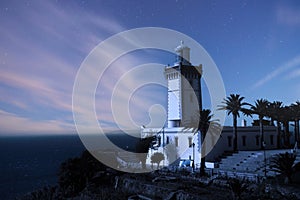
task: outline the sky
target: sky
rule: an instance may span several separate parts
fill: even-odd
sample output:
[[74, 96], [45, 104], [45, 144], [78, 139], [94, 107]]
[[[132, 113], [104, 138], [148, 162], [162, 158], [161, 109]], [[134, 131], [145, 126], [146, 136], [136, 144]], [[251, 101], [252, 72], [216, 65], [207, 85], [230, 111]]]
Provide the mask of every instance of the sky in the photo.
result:
[[[300, 99], [300, 5], [299, 1], [133, 1], [11, 1], [1, 0], [0, 6], [0, 134], [4, 135], [29, 134], [76, 133], [72, 111], [72, 98], [73, 86], [77, 72], [85, 59], [94, 48], [103, 41], [115, 34], [134, 28], [149, 27], [160, 27], [179, 31], [191, 37], [203, 46], [217, 65], [223, 79], [227, 95], [233, 93], [242, 94], [247, 102], [251, 103], [260, 98], [265, 98], [271, 101], [278, 100], [288, 105]], [[98, 122], [105, 129], [110, 130], [117, 129], [111, 110], [111, 97], [113, 87], [123, 74], [135, 66], [152, 62], [160, 63], [165, 65], [174, 63], [174, 55], [164, 52], [151, 50], [133, 52], [120, 58], [111, 64], [104, 77], [99, 82], [96, 93], [95, 104]], [[166, 89], [156, 85], [142, 87], [133, 94], [129, 102], [130, 115], [137, 124], [149, 124], [148, 108], [155, 104], [159, 104], [166, 108]], [[203, 106], [209, 108], [210, 104], [207, 91], [203, 85]], [[230, 115], [226, 121], [226, 125], [232, 124]], [[169, 44], [175, 47], [179, 44]]]

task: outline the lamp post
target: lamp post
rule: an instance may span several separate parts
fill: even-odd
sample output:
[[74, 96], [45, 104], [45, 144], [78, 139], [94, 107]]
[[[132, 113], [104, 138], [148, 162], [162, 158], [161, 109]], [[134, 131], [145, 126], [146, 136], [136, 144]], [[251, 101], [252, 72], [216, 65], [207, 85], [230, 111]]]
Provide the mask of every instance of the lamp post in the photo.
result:
[[195, 143], [192, 143], [193, 151], [193, 161], [192, 166], [194, 172], [195, 170], [195, 148], [194, 150], [195, 146]]
[[266, 178], [267, 173], [266, 168], [266, 144], [264, 140], [263, 143], [264, 144], [262, 144], [264, 152], [264, 175]]
[[[162, 128], [163, 138], [163, 153], [165, 156], [165, 149], [164, 151], [165, 141], [165, 134], [164, 127]], [[163, 166], [165, 166], [165, 158], [163, 161]]]

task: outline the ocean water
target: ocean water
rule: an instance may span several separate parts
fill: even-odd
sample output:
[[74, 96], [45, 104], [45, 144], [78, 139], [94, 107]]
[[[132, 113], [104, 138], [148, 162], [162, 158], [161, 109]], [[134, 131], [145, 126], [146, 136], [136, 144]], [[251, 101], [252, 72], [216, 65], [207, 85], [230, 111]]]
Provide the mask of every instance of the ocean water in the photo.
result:
[[[65, 135], [59, 136], [44, 136], [0, 137], [0, 200], [9, 200], [21, 195], [43, 187], [49, 185], [55, 185], [58, 179], [57, 174], [60, 164], [67, 159], [73, 157], [79, 156], [86, 149], [77, 135]], [[122, 133], [113, 133], [109, 138], [117, 145], [122, 148], [130, 147], [130, 149], [134, 149], [137, 138], [128, 136]]]

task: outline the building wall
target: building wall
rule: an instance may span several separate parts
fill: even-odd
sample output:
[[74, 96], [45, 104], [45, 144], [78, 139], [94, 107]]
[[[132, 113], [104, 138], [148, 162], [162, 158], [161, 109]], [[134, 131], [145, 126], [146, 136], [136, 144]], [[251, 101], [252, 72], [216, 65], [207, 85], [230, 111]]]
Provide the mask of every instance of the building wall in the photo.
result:
[[[189, 130], [183, 132], [183, 127], [179, 127], [175, 128], [165, 128], [163, 133], [162, 129], [143, 129], [143, 135], [149, 135], [160, 132], [158, 135], [160, 138], [160, 147], [156, 150], [150, 150], [149, 153], [147, 163], [151, 165], [151, 155], [155, 152], [160, 152], [164, 153], [166, 159], [164, 163], [165, 165], [169, 165], [169, 161], [173, 162], [174, 161], [179, 158], [181, 159], [195, 159], [195, 163], [200, 163], [201, 153], [201, 147], [200, 134], [195, 134]], [[261, 144], [259, 128], [258, 126], [250, 126], [246, 127], [238, 127], [238, 150], [261, 150]], [[213, 162], [226, 151], [233, 151], [233, 132], [232, 127], [224, 127], [220, 137], [210, 153], [206, 156], [206, 160]], [[264, 126], [264, 133], [266, 145], [266, 149], [276, 149], [277, 145], [277, 131], [275, 126]], [[173, 149], [172, 158], [170, 156], [170, 149]], [[193, 153], [193, 147], [190, 145], [193, 143], [195, 144]], [[163, 140], [165, 143], [165, 148], [163, 148]], [[176, 149], [176, 153], [174, 153], [174, 149]], [[196, 158], [193, 158], [194, 153]]]
[[196, 66], [185, 66], [180, 64], [179, 66], [171, 66], [173, 67], [167, 66], [165, 69], [165, 76], [168, 81], [168, 128], [179, 127], [183, 124], [181, 123], [192, 120], [195, 116], [195, 112], [200, 109], [202, 105], [201, 90], [201, 79], [202, 65]]
[[[181, 127], [177, 127], [175, 128], [165, 128], [164, 130], [160, 129], [161, 130], [155, 129], [144, 129], [142, 132], [142, 137], [149, 135], [157, 134], [157, 138], [161, 141], [157, 141], [160, 146], [156, 150], [150, 149], [146, 163], [151, 165], [151, 155], [155, 152], [160, 152], [164, 154], [166, 159], [163, 163], [166, 166], [170, 164], [179, 159], [194, 159], [196, 163], [200, 163], [201, 152], [200, 151], [200, 137], [198, 134], [194, 134], [191, 130], [185, 130]], [[196, 144], [193, 149], [193, 143]], [[193, 156], [195, 153], [195, 158]]]
[[[260, 150], [261, 148], [261, 138], [259, 128], [259, 126], [250, 126], [246, 127], [238, 127], [238, 150]], [[220, 156], [225, 151], [233, 151], [233, 145], [234, 139], [233, 128], [231, 127], [224, 127], [222, 131], [221, 137], [219, 139], [217, 143], [207, 157], [207, 160], [213, 161], [214, 160]], [[264, 126], [264, 138], [266, 145], [266, 149], [276, 149], [277, 147], [277, 131], [275, 126]]]
[[181, 100], [181, 88], [180, 79], [178, 78], [179, 74], [179, 73], [174, 70], [174, 73], [169, 74], [168, 77], [169, 77], [168, 80], [168, 120], [180, 120], [181, 118], [181, 106], [180, 108]]

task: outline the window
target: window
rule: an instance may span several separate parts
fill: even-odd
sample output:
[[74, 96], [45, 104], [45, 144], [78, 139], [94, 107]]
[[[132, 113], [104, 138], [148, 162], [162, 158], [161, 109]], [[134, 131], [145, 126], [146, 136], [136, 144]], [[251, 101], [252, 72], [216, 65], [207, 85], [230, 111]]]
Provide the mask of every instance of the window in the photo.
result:
[[231, 136], [226, 137], [228, 138], [228, 147], [232, 147], [232, 136]]
[[167, 136], [166, 139], [166, 144], [169, 144], [169, 136]]
[[178, 137], [176, 135], [175, 140], [175, 146], [178, 147]]
[[246, 146], [246, 136], [242, 136], [242, 145], [245, 146]]
[[192, 137], [188, 137], [189, 147], [193, 146], [192, 145]]
[[270, 144], [273, 145], [274, 145], [274, 136], [272, 135], [270, 135]]
[[256, 139], [256, 145], [259, 146], [259, 136], [257, 134]]
[[158, 145], [159, 146], [161, 146], [161, 136], [159, 136], [157, 137]]

